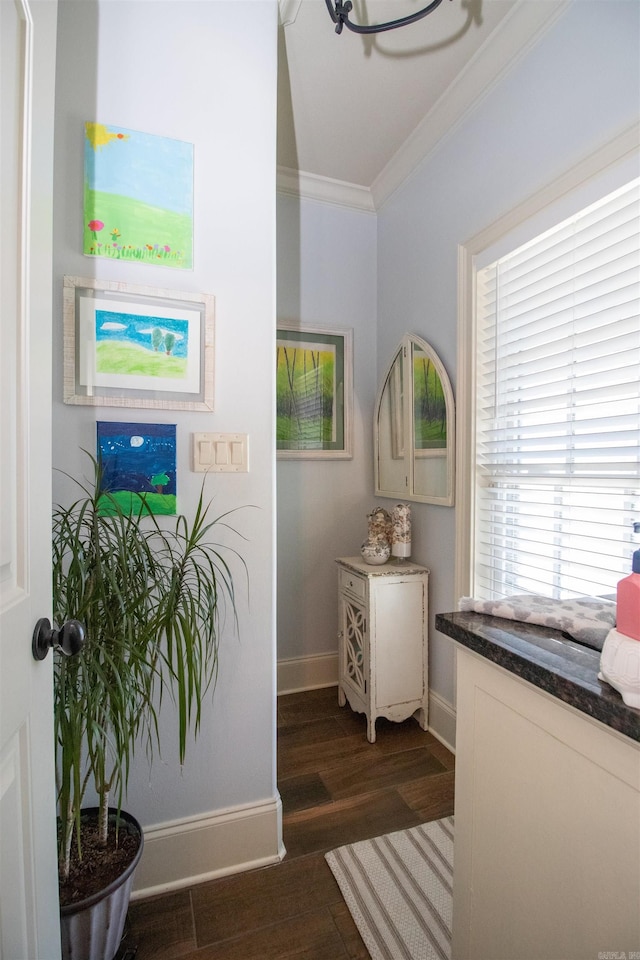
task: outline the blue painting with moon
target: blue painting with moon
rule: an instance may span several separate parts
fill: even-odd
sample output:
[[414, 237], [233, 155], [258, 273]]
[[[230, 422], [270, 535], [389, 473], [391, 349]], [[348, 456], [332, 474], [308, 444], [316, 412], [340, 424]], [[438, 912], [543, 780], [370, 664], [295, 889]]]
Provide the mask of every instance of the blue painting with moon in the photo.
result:
[[102, 488], [108, 495], [100, 499], [100, 513], [105, 514], [114, 512], [113, 500], [117, 502], [126, 514], [148, 513], [170, 515], [176, 515], [176, 424], [132, 423], [97, 421], [97, 455], [102, 467]]

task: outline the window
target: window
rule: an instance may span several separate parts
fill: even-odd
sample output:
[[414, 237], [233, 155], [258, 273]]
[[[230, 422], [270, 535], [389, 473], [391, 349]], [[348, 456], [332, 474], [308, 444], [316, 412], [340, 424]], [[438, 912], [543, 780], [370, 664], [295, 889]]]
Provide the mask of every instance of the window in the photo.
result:
[[630, 572], [634, 521], [640, 520], [640, 182], [636, 180], [478, 271], [476, 279], [475, 561], [473, 575], [473, 595], [486, 599], [533, 592], [556, 598], [613, 593], [618, 580]]

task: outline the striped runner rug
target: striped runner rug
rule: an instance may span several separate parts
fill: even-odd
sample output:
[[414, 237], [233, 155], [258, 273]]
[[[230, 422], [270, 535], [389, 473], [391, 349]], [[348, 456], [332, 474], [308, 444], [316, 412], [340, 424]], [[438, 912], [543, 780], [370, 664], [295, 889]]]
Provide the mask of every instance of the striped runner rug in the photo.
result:
[[345, 901], [373, 960], [451, 960], [452, 895], [454, 819], [449, 817], [413, 828], [389, 834], [373, 839], [343, 846], [326, 854], [326, 859], [337, 881]]

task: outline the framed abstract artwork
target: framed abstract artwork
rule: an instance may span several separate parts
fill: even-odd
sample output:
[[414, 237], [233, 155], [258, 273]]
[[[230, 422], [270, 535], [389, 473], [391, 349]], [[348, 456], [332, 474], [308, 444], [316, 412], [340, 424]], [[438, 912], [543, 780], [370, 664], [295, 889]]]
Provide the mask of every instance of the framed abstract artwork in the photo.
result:
[[276, 403], [277, 419], [276, 436], [277, 456], [282, 459], [347, 459], [352, 457], [352, 332], [278, 324], [276, 345]]
[[205, 294], [197, 294], [122, 283], [65, 276], [63, 290], [64, 339], [64, 375], [63, 398], [65, 403], [102, 406], [204, 411], [213, 411], [214, 347], [214, 296]]

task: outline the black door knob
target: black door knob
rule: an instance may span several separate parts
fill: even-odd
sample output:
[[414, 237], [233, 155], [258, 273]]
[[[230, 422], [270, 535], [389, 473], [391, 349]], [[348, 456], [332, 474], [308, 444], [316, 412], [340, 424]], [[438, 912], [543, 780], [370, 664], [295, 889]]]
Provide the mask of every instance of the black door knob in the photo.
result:
[[59, 629], [54, 623], [53, 627], [47, 618], [42, 618], [37, 622], [32, 639], [32, 651], [34, 659], [43, 660], [47, 655], [50, 648], [54, 647], [67, 656], [72, 656], [78, 653], [82, 647], [85, 639], [85, 628], [80, 621], [72, 619], [67, 621]]

